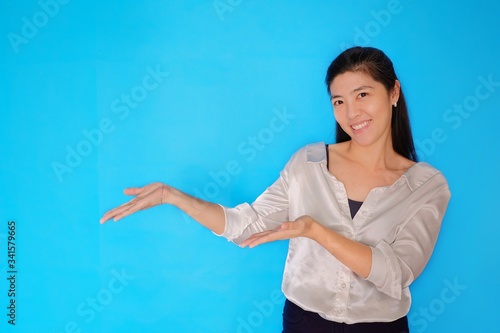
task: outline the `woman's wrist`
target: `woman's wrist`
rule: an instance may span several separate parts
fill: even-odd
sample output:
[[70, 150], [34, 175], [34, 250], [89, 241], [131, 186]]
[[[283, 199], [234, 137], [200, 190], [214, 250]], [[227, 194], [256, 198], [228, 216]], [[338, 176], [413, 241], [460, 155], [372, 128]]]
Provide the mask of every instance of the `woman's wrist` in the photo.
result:
[[179, 205], [180, 198], [181, 192], [178, 190], [172, 187], [162, 183], [162, 204], [166, 204], [173, 205], [178, 207]]
[[332, 230], [326, 227], [317, 221], [310, 217], [310, 223], [309, 230], [306, 237], [307, 237], [315, 241], [323, 246], [324, 246], [331, 241], [332, 237], [335, 237], [337, 234]]
[[311, 239], [317, 241], [319, 236], [321, 233], [322, 229], [322, 225], [310, 216], [304, 216], [305, 220], [304, 222], [305, 224], [305, 233], [304, 237], [310, 238]]
[[161, 192], [160, 201], [160, 205], [161, 205], [165, 202], [163, 201], [164, 199], [165, 185], [163, 184], [161, 184]]

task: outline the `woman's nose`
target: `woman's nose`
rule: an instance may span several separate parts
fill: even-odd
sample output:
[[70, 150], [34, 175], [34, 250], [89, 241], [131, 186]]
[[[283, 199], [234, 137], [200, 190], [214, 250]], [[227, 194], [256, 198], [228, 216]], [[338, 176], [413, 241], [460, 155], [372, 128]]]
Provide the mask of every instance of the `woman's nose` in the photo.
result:
[[359, 108], [357, 106], [350, 104], [352, 105], [346, 105], [347, 113], [349, 119], [355, 119], [361, 113]]

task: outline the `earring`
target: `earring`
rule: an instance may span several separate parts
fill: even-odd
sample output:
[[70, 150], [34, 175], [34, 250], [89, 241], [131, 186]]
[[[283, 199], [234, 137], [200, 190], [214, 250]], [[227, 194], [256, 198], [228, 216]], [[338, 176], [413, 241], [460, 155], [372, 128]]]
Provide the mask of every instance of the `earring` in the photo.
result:
[[392, 105], [395, 107], [397, 107], [397, 102], [396, 102]]

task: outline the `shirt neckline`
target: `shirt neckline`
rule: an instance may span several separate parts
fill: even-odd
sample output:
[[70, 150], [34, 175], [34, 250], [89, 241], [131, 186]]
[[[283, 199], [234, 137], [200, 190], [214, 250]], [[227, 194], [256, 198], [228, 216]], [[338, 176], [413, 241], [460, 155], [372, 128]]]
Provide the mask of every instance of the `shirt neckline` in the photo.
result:
[[[341, 181], [336, 178], [327, 168], [327, 159], [328, 153], [327, 144], [323, 142], [319, 142], [315, 144], [307, 145], [307, 162], [319, 163], [322, 165], [323, 171], [329, 175], [337, 182], [344, 185]], [[400, 182], [404, 180], [412, 191], [419, 187], [423, 182], [419, 177], [414, 177], [417, 179], [413, 179], [412, 175], [415, 175], [420, 168], [429, 165], [425, 162], [417, 162], [407, 169], [393, 184], [383, 186], [375, 187], [369, 192], [376, 191], [380, 191], [391, 188]]]

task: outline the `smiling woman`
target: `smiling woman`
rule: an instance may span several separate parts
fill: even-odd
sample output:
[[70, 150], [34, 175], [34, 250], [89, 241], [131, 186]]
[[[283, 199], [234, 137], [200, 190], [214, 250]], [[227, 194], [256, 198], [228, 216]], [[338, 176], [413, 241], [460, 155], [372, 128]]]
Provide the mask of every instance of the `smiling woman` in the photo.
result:
[[450, 197], [447, 181], [441, 173], [427, 163], [418, 163], [413, 143], [404, 96], [390, 60], [382, 51], [372, 48], [355, 47], [345, 51], [333, 61], [328, 70], [326, 81], [331, 98], [337, 123], [337, 143], [330, 145], [319, 143], [308, 145], [294, 154], [275, 182], [251, 204], [246, 203], [230, 208], [198, 199], [162, 183], [154, 183], [141, 188], [125, 189], [126, 194], [136, 196], [132, 200], [106, 213], [100, 221], [118, 220], [137, 211], [166, 203], [174, 205], [217, 234], [239, 245], [252, 247], [272, 241], [290, 239], [282, 287], [286, 299], [283, 317], [283, 332], [378, 332], [408, 332], [407, 314], [411, 303], [409, 285], [420, 275], [431, 256]]
[[[391, 128], [391, 134], [393, 149], [399, 154], [416, 162], [417, 158], [414, 146], [405, 97], [391, 61], [383, 52], [372, 48], [353, 48], [348, 51], [344, 52], [329, 66], [325, 80], [335, 111], [337, 110], [336, 106], [345, 103], [335, 91], [344, 88], [346, 83], [354, 87], [353, 94], [360, 100], [364, 100], [371, 93], [367, 89], [375, 90], [381, 102], [385, 102], [381, 98], [393, 105], [395, 110], [390, 114]], [[341, 125], [336, 113], [337, 124], [336, 129], [336, 138], [338, 143], [350, 140], [352, 138]], [[364, 104], [370, 104], [370, 108], [374, 108], [372, 100]], [[387, 110], [390, 106], [380, 106]], [[350, 80], [347, 82], [337, 82]], [[364, 86], [362, 82], [367, 82]]]

